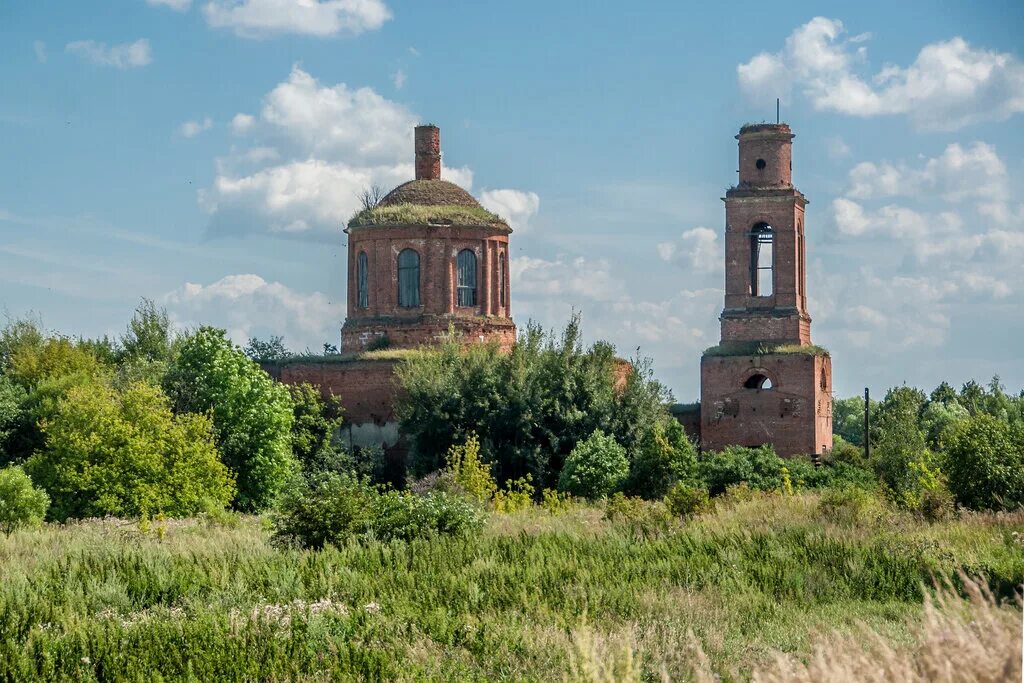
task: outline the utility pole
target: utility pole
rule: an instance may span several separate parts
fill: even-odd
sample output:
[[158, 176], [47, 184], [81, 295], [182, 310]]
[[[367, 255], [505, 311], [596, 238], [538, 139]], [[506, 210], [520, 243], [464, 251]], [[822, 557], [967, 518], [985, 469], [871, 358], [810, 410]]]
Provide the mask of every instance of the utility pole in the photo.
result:
[[864, 445], [865, 463], [870, 462], [870, 438], [869, 434], [870, 426], [870, 398], [869, 389], [866, 387], [864, 391], [864, 400], [865, 404], [864, 409]]

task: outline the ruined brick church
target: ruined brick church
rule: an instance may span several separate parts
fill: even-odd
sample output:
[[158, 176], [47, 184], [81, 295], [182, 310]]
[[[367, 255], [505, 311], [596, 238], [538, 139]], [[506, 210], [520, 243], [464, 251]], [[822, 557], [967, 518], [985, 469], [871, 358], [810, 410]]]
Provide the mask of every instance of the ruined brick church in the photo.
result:
[[[502, 218], [484, 209], [466, 190], [441, 178], [440, 130], [434, 126], [417, 126], [414, 134], [415, 179], [396, 187], [374, 206], [366, 207], [348, 223], [348, 284], [347, 317], [341, 331], [342, 355], [318, 360], [303, 359], [266, 368], [283, 383], [310, 382], [339, 397], [345, 410], [345, 435], [351, 447], [381, 446], [396, 459], [404, 456], [394, 408], [399, 389], [394, 380], [395, 366], [403, 361], [398, 351], [435, 343], [453, 327], [466, 342], [495, 341], [505, 350], [515, 342], [509, 271], [511, 229]], [[754, 446], [771, 443], [781, 455], [818, 454], [831, 449], [831, 366], [829, 354], [811, 344], [806, 292], [804, 210], [808, 200], [792, 185], [792, 134], [787, 124], [744, 125], [739, 134], [739, 183], [726, 192], [725, 268], [725, 303], [721, 318], [721, 343], [705, 352], [701, 360], [701, 401], [697, 410], [679, 418], [703, 449], [718, 449], [731, 444]]]

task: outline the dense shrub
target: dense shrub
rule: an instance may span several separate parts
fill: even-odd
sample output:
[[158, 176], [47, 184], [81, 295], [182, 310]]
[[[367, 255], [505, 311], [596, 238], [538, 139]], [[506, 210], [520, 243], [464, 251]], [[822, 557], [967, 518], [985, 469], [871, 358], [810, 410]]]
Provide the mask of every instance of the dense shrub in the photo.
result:
[[349, 474], [333, 472], [322, 472], [309, 477], [295, 477], [282, 492], [271, 514], [276, 540], [281, 543], [298, 545], [303, 547], [320, 548], [325, 545], [342, 543], [349, 538], [364, 534], [369, 530], [373, 504], [378, 494], [372, 485]]
[[0, 531], [7, 535], [19, 528], [38, 525], [44, 518], [50, 503], [48, 495], [42, 490], [34, 486], [29, 476], [18, 465], [0, 469]]
[[751, 448], [736, 446], [730, 446], [720, 451], [707, 453], [698, 462], [699, 477], [706, 485], [712, 496], [723, 494], [728, 487], [744, 482], [751, 488], [759, 490], [776, 490], [781, 488], [783, 481], [782, 470], [785, 463], [770, 446]]
[[884, 516], [886, 510], [884, 501], [878, 496], [862, 488], [854, 487], [828, 489], [822, 493], [818, 506], [819, 513], [828, 520], [834, 523], [850, 526], [854, 526], [876, 522]]
[[0, 374], [0, 465], [10, 460], [6, 453], [5, 445], [9, 435], [13, 433], [23, 418], [23, 405], [26, 395], [24, 389], [12, 381], [5, 375]]
[[497, 485], [492, 476], [490, 466], [481, 460], [479, 441], [475, 434], [471, 434], [464, 444], [451, 446], [448, 451], [447, 458], [447, 472], [458, 489], [473, 499], [482, 503], [488, 501], [496, 493]]
[[161, 513], [171, 516], [185, 516], [198, 513], [212, 502], [222, 506], [230, 502], [234, 489], [230, 473], [220, 461], [215, 448], [210, 419], [201, 415], [173, 415], [167, 399], [158, 388], [139, 382], [121, 393], [103, 383], [71, 388], [44, 425], [45, 447], [26, 461], [26, 470], [51, 496], [53, 503], [50, 513], [56, 519], [112, 515], [133, 516]]
[[605, 518], [626, 530], [632, 535], [641, 538], [655, 538], [665, 533], [671, 526], [674, 518], [663, 501], [648, 501], [638, 497], [628, 497], [619, 491], [606, 501]]
[[625, 449], [611, 436], [595, 430], [588, 438], [578, 443], [566, 459], [559, 478], [559, 489], [576, 496], [592, 499], [605, 497], [620, 489], [624, 483], [629, 471], [629, 464]]
[[482, 526], [483, 517], [480, 511], [461, 497], [442, 492], [431, 492], [424, 496], [390, 490], [382, 492], [368, 481], [351, 475], [328, 472], [310, 478], [296, 477], [280, 496], [271, 517], [277, 542], [313, 548], [342, 544], [351, 539], [370, 538], [381, 540], [407, 540], [438, 534], [459, 535], [476, 531]]
[[687, 484], [679, 481], [667, 493], [664, 500], [666, 507], [671, 514], [677, 517], [689, 518], [704, 512], [710, 508], [710, 501], [707, 489]]
[[496, 345], [464, 345], [454, 338], [428, 352], [408, 356], [397, 371], [405, 393], [398, 407], [403, 432], [411, 439], [413, 475], [420, 476], [442, 467], [445, 453], [451, 445], [464, 443], [472, 432], [479, 436], [482, 459], [494, 465], [494, 477], [501, 483], [531, 474], [538, 487], [556, 487], [562, 464], [574, 447], [597, 429], [611, 435], [631, 453], [639, 452], [642, 439], [653, 426], [670, 419], [664, 406], [667, 396], [665, 389], [651, 378], [645, 362], [634, 362], [632, 370], [616, 358], [613, 347], [601, 342], [583, 350], [578, 318], [573, 318], [560, 337], [547, 334], [533, 323], [523, 330], [510, 353], [501, 353]]
[[949, 485], [959, 504], [972, 509], [993, 509], [998, 510], [1015, 509], [1024, 505], [1024, 430], [1014, 430], [1005, 422], [985, 414], [979, 414], [961, 421], [951, 428], [944, 438], [946, 445], [944, 468], [949, 477]]
[[689, 482], [695, 478], [697, 469], [696, 448], [685, 433], [681, 425], [674, 418], [658, 422], [641, 438], [639, 451], [631, 459], [627, 489], [631, 494], [650, 499], [662, 498], [677, 482]]
[[336, 445], [334, 439], [335, 433], [342, 423], [342, 408], [336, 396], [325, 398], [318, 387], [308, 383], [287, 386], [293, 406], [293, 418], [290, 440], [292, 453], [307, 476], [324, 471], [342, 471], [352, 468], [352, 459]]
[[178, 411], [212, 414], [218, 449], [224, 462], [237, 477], [237, 494], [235, 503], [240, 510], [253, 511], [267, 508], [298, 467], [291, 453], [292, 404], [287, 387], [274, 381], [253, 361], [227, 339], [223, 330], [204, 326], [182, 340], [178, 354], [168, 373], [165, 383]]
[[442, 492], [434, 492], [422, 497], [390, 490], [378, 495], [373, 507], [370, 528], [374, 537], [380, 540], [398, 539], [407, 541], [416, 538], [428, 537], [434, 534], [463, 535], [478, 531], [483, 522], [482, 513], [462, 497]]

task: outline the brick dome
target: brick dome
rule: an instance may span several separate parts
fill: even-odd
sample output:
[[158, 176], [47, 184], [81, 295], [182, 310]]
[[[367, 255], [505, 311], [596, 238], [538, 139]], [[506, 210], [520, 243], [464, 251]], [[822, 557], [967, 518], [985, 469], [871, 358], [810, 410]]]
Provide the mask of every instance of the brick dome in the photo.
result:
[[400, 185], [387, 194], [380, 202], [378, 206], [389, 206], [405, 204], [432, 206], [460, 206], [476, 208], [482, 208], [477, 200], [468, 192], [454, 183], [438, 179], [421, 179], [409, 181]]

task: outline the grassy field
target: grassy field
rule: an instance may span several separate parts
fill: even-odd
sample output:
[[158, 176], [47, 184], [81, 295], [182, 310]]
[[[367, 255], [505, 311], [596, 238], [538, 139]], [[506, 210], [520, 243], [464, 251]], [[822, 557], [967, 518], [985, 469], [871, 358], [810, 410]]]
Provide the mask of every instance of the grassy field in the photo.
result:
[[651, 533], [604, 519], [601, 507], [580, 507], [556, 516], [538, 509], [511, 515], [493, 515], [480, 538], [356, 544], [319, 551], [278, 549], [259, 519], [171, 521], [141, 529], [138, 522], [99, 520], [18, 532], [0, 540], [0, 680], [238, 680], [435, 679], [464, 680], [538, 679], [704, 678], [712, 669], [727, 679], [748, 676], [753, 669], [775, 666], [778, 651], [804, 660], [835, 631], [863, 636], [867, 628], [896, 652], [911, 651], [925, 639], [930, 613], [925, 607], [934, 575], [984, 574], [997, 598], [1010, 600], [1006, 607], [988, 609], [1019, 647], [1020, 607], [1013, 605], [1014, 588], [1024, 582], [1024, 515], [972, 515], [932, 525], [882, 509], [862, 510], [852, 516], [823, 511], [816, 494], [718, 501], [715, 511], [670, 531]]

